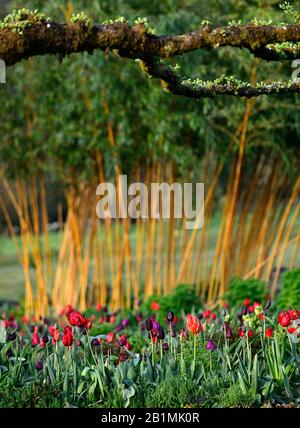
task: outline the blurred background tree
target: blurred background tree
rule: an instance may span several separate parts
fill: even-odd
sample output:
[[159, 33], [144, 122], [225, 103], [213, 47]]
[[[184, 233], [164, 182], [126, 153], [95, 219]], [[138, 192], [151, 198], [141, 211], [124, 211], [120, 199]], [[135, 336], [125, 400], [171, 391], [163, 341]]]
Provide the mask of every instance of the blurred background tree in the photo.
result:
[[[197, 284], [197, 291], [210, 300], [220, 297], [231, 274], [245, 275], [249, 272], [267, 279], [276, 262], [280, 245], [285, 246], [296, 236], [297, 215], [291, 231], [287, 229], [298, 197], [299, 154], [299, 96], [265, 97], [249, 100], [228, 97], [194, 100], [168, 94], [162, 91], [158, 81], [152, 81], [143, 74], [136, 63], [113, 55], [96, 52], [92, 56], [86, 53], [61, 59], [48, 56], [29, 59], [9, 68], [6, 85], [2, 85], [0, 93], [2, 108], [0, 147], [0, 167], [5, 181], [0, 190], [7, 213], [0, 218], [1, 228], [7, 230], [8, 219], [23, 238], [20, 248], [20, 257], [27, 283], [28, 310], [34, 307], [36, 281], [39, 293], [35, 299], [44, 301], [37, 309], [45, 312], [49, 302], [61, 305], [72, 300], [83, 308], [94, 299], [105, 301], [110, 295], [114, 306], [132, 303], [132, 296], [137, 298], [142, 289], [145, 295], [166, 292], [178, 282]], [[159, 242], [159, 224], [151, 233], [151, 226], [137, 225], [137, 238], [133, 238], [129, 224], [123, 223], [117, 231], [107, 228], [94, 245], [95, 234], [93, 230], [94, 192], [98, 181], [115, 180], [120, 172], [127, 174], [132, 181], [175, 180], [204, 181], [214, 194], [205, 207], [209, 219], [203, 237], [190, 235], [175, 224], [168, 226], [166, 243]], [[205, 19], [219, 25], [240, 21], [246, 23], [254, 19], [265, 22], [285, 22], [293, 19], [281, 11], [278, 1], [225, 1], [173, 0], [159, 1], [113, 0], [18, 1], [6, 2], [6, 10], [22, 8], [37, 9], [60, 22], [70, 21], [73, 13], [84, 11], [95, 23], [123, 17], [132, 23], [143, 17], [158, 34], [178, 34], [196, 30]], [[254, 83], [261, 81], [288, 80], [292, 71], [290, 62], [267, 63], [254, 58], [249, 52], [226, 47], [212, 52], [201, 50], [170, 61], [175, 66], [178, 62], [184, 75], [205, 80], [213, 80], [223, 74]], [[56, 221], [63, 235], [59, 244], [54, 269], [51, 254], [51, 238], [47, 237], [48, 225]], [[95, 260], [102, 259], [99, 241], [108, 246], [109, 261], [95, 267]], [[146, 256], [132, 265], [132, 247]], [[291, 267], [296, 263], [297, 243], [289, 259]], [[78, 281], [78, 292], [72, 293], [71, 285], [77, 276], [82, 276]], [[210, 226], [216, 216], [219, 229], [210, 235]], [[138, 243], [147, 236], [148, 250]], [[129, 238], [125, 253], [122, 249], [127, 233]], [[277, 243], [275, 234], [281, 227], [283, 231]], [[98, 292], [88, 291], [91, 283], [96, 285]], [[273, 220], [265, 224], [261, 221], [264, 216]], [[296, 0], [292, 5], [299, 10], [300, 2]], [[16, 194], [19, 205], [14, 203], [12, 194]], [[32, 266], [38, 278], [32, 280]], [[67, 284], [64, 292], [60, 291], [63, 282]], [[45, 259], [49, 275], [45, 276]], [[259, 265], [271, 257], [267, 265]], [[286, 205], [291, 209], [284, 216]], [[249, 213], [259, 212], [249, 219]], [[45, 241], [39, 242], [42, 233]]]

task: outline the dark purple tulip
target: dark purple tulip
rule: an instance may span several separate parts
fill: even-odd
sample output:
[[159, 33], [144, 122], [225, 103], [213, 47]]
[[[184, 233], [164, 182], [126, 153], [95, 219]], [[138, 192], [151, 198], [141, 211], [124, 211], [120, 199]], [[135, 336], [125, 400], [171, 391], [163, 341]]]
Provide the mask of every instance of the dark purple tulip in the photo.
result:
[[172, 331], [172, 337], [176, 337], [176, 332], [173, 328]]
[[122, 336], [119, 340], [119, 346], [121, 346], [121, 347], [126, 345], [126, 339], [123, 337]]
[[13, 357], [13, 355], [14, 355], [12, 350], [10, 349], [8, 349], [6, 353], [6, 356], [9, 358]]
[[124, 328], [128, 327], [129, 323], [129, 320], [128, 319], [124, 319], [123, 321], [122, 319], [122, 327]]
[[42, 361], [37, 361], [35, 365], [36, 370], [40, 371], [41, 370], [43, 369], [43, 365]]
[[136, 315], [136, 318], [137, 322], [141, 322], [143, 319], [142, 313], [140, 312], [139, 311]]
[[30, 328], [30, 332], [32, 332], [33, 334], [34, 330], [35, 325], [31, 325]]
[[214, 351], [217, 347], [214, 341], [213, 340], [209, 340], [206, 346], [206, 350], [210, 351]]
[[173, 322], [175, 317], [174, 312], [170, 311], [169, 311], [167, 315], [167, 320], [170, 324], [171, 323]]
[[17, 337], [16, 332], [14, 332], [9, 334], [8, 335], [7, 337], [8, 341], [14, 341], [16, 338]]
[[120, 324], [116, 326], [115, 329], [116, 332], [120, 332], [122, 329], [122, 324], [121, 326]]
[[164, 342], [162, 346], [163, 351], [167, 351], [166, 352], [169, 350], [169, 346], [167, 342]]
[[159, 323], [160, 322], [154, 321], [153, 324], [153, 329], [156, 330], [160, 329], [161, 327]]
[[159, 329], [156, 329], [156, 333], [157, 337], [159, 340], [163, 340], [165, 338], [165, 334], [164, 330], [160, 327]]
[[227, 339], [231, 339], [233, 336], [231, 329], [228, 323], [226, 322], [225, 321], [224, 325], [226, 333], [226, 337]]
[[47, 344], [49, 342], [49, 338], [48, 335], [44, 335], [43, 337], [42, 335], [42, 340], [44, 344]]
[[240, 323], [243, 323], [243, 314], [241, 310], [237, 313], [237, 318], [239, 319]]
[[91, 340], [91, 345], [94, 347], [96, 347], [100, 345], [99, 340], [96, 338], [95, 338]]
[[246, 307], [245, 305], [243, 306], [241, 311], [242, 315], [247, 315], [248, 311], [247, 305]]
[[141, 305], [141, 300], [139, 299], [137, 299], [135, 303], [136, 307], [140, 307]]
[[153, 323], [151, 319], [146, 319], [145, 324], [146, 328], [148, 331], [152, 330], [153, 326]]
[[38, 328], [38, 333], [42, 334], [41, 333], [43, 332], [43, 327], [44, 329], [43, 325], [39, 325]]
[[197, 317], [199, 320], [203, 319], [203, 315], [204, 314], [200, 313], [197, 315]]
[[107, 306], [104, 306], [102, 309], [103, 313], [107, 313]]

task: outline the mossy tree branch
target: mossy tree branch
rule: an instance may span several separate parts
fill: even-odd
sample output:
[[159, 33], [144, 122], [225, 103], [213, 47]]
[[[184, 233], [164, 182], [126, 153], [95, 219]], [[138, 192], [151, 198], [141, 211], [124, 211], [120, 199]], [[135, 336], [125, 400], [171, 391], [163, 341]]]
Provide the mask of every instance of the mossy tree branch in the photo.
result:
[[163, 81], [164, 88], [175, 94], [196, 98], [225, 94], [250, 97], [265, 94], [276, 94], [300, 92], [300, 85], [289, 82], [283, 83], [279, 82], [251, 87], [248, 83], [237, 82], [232, 79], [223, 77], [214, 82], [204, 82], [180, 78], [177, 72], [159, 59], [166, 59], [200, 49], [214, 49], [226, 46], [249, 50], [254, 55], [264, 60], [271, 61], [282, 61], [296, 58], [300, 51], [300, 24], [288, 25], [259, 25], [255, 24], [214, 27], [210, 25], [202, 25], [197, 31], [180, 35], [157, 36], [148, 31], [143, 22], [131, 27], [127, 22], [120, 21], [106, 24], [93, 25], [85, 19], [77, 19], [67, 24], [60, 24], [52, 21], [37, 13], [24, 12], [0, 23], [0, 57], [9, 66], [28, 58], [39, 55], [54, 54], [62, 56], [85, 51], [91, 53], [97, 49], [105, 51], [116, 50], [120, 56], [133, 59], [140, 59], [143, 63], [148, 74]]

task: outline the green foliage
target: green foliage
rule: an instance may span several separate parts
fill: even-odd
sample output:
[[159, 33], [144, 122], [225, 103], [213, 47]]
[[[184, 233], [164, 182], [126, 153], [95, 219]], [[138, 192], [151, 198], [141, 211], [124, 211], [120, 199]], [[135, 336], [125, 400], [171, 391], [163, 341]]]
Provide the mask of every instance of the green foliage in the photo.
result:
[[17, 388], [10, 386], [6, 389], [2, 389], [0, 392], [0, 408], [47, 408], [51, 407], [60, 408], [64, 407], [64, 401], [63, 396], [59, 388], [48, 385], [43, 385], [39, 383], [30, 383], [21, 387]]
[[282, 277], [282, 287], [278, 295], [277, 302], [278, 307], [283, 308], [287, 308], [290, 306], [294, 308], [298, 308], [300, 304], [300, 269], [297, 269], [284, 273]]
[[94, 325], [90, 331], [90, 333], [92, 336], [96, 336], [100, 334], [107, 334], [113, 330], [113, 327], [110, 323], [106, 322], [99, 325]]
[[[244, 103], [233, 98], [212, 101], [206, 100], [196, 101], [164, 94], [158, 83], [145, 78], [134, 62], [121, 59], [112, 54], [98, 52], [93, 55], [85, 54], [64, 58], [61, 63], [50, 57], [39, 57], [12, 67], [6, 85], [2, 85], [0, 96], [2, 108], [0, 151], [0, 163], [8, 175], [29, 177], [34, 173], [42, 172], [61, 180], [62, 186], [66, 185], [66, 171], [84, 180], [96, 172], [95, 151], [99, 150], [103, 155], [104, 165], [112, 176], [116, 159], [120, 161], [122, 171], [130, 176], [135, 166], [141, 159], [146, 163], [156, 159], [176, 161], [179, 178], [189, 172], [198, 182], [202, 174], [199, 163], [209, 148], [215, 159], [224, 158], [233, 135], [244, 114]], [[150, 31], [147, 25], [153, 26], [158, 34], [182, 33], [199, 29], [200, 25], [209, 25], [209, 21], [215, 24], [225, 25], [230, 21], [248, 22], [256, 16], [265, 21], [281, 22], [283, 13], [277, 5], [254, 1], [249, 3], [243, 0], [232, 2], [188, 0], [184, 6], [181, 1], [165, 1], [137, 2], [133, 0], [121, 0], [117, 2], [76, 0], [71, 21], [88, 25], [92, 22], [115, 22], [119, 20], [142, 24]], [[257, 101], [247, 133], [248, 139], [245, 168], [251, 175], [258, 151], [266, 151], [270, 157], [269, 147], [272, 143], [274, 157], [279, 151], [292, 173], [295, 168], [295, 154], [299, 148], [297, 143], [300, 131], [299, 118], [295, 113], [299, 101], [296, 96], [288, 96], [283, 107], [279, 99], [263, 97]], [[198, 85], [202, 82], [220, 82], [219, 76], [228, 76], [228, 83], [238, 88], [250, 81], [253, 59], [248, 53], [238, 50], [225, 48], [212, 52], [196, 52], [170, 62], [176, 69], [180, 68], [183, 76], [188, 76], [187, 84]], [[16, 9], [2, 25], [18, 26], [14, 29], [21, 32], [31, 22], [41, 22], [49, 16], [60, 22], [65, 21], [68, 1], [43, 2], [39, 0], [14, 0], [10, 6]], [[257, 69], [257, 82], [265, 81], [267, 76], [273, 81], [281, 79], [287, 81], [291, 75], [290, 65], [260, 63]], [[107, 136], [107, 121], [112, 124], [116, 140], [114, 148], [109, 144]], [[229, 172], [226, 166], [220, 181], [224, 183]], [[298, 10], [299, 1], [293, 3], [294, 10]]]
[[245, 395], [241, 390], [238, 384], [235, 384], [226, 389], [222, 389], [219, 395], [216, 407], [223, 408], [236, 408], [240, 407], [245, 408], [253, 407], [256, 402], [256, 397], [248, 390]]
[[292, 20], [296, 23], [300, 22], [300, 13], [288, 2], [286, 1], [278, 6], [285, 12], [288, 17], [292, 18]]
[[178, 376], [176, 377], [169, 377], [160, 383], [154, 388], [149, 388], [145, 400], [146, 407], [153, 408], [153, 407], [164, 408], [181, 408], [187, 406], [197, 407], [197, 403], [201, 396], [201, 391], [196, 383], [192, 379], [187, 377]]
[[74, 23], [80, 23], [88, 27], [90, 27], [92, 24], [92, 20], [83, 12], [79, 12], [81, 13], [73, 13], [71, 17], [71, 22]]
[[142, 310], [145, 310], [149, 313], [153, 313], [153, 310], [151, 310], [151, 302], [158, 302], [160, 307], [157, 313], [159, 322], [165, 322], [168, 311], [173, 311], [176, 315], [178, 317], [183, 314], [191, 311], [195, 305], [199, 306], [200, 300], [196, 295], [194, 287], [188, 285], [182, 284], [177, 286], [174, 290], [168, 294], [164, 296], [158, 296], [154, 295], [149, 298], [142, 307]]
[[235, 307], [243, 305], [243, 300], [247, 298], [252, 302], [258, 302], [263, 303], [265, 298], [266, 290], [266, 285], [263, 281], [255, 279], [251, 279], [245, 280], [237, 277], [233, 277], [230, 281], [228, 286], [228, 290], [225, 295], [225, 298], [231, 306]]
[[[60, 342], [53, 347], [50, 342], [44, 347], [31, 347], [32, 333], [27, 325], [22, 326], [22, 336], [18, 334], [14, 340], [9, 340], [7, 336], [1, 339], [0, 348], [0, 407], [176, 407], [244, 407], [263, 406], [267, 403], [289, 403], [299, 398], [299, 342], [297, 336], [290, 334], [276, 322], [276, 316], [263, 320], [253, 313], [258, 322], [251, 326], [253, 337], [238, 337], [237, 326], [230, 320], [234, 338], [224, 340], [224, 326], [221, 318], [206, 324], [206, 329], [197, 336], [190, 335], [189, 339], [182, 341], [179, 336], [171, 339], [168, 334], [154, 346], [149, 339], [147, 331], [141, 331], [139, 323], [132, 323], [121, 334], [125, 333], [131, 344], [130, 350], [121, 349], [116, 343], [102, 343], [97, 346], [90, 344], [91, 334], [85, 335], [78, 329], [74, 329], [75, 343], [79, 338], [82, 344], [68, 349]], [[265, 321], [275, 327], [271, 337], [264, 337]], [[208, 339], [214, 339], [216, 349], [211, 352], [206, 349]], [[36, 361], [42, 362], [42, 366], [37, 371]], [[162, 347], [162, 343], [168, 343], [168, 350]], [[126, 360], [120, 362], [121, 353]]]
[[23, 7], [22, 9], [16, 10], [4, 17], [3, 21], [0, 21], [0, 29], [4, 29], [8, 28], [17, 33], [22, 35], [25, 28], [29, 28], [31, 25], [36, 24], [47, 21], [46, 14], [40, 13], [36, 10], [32, 11]]

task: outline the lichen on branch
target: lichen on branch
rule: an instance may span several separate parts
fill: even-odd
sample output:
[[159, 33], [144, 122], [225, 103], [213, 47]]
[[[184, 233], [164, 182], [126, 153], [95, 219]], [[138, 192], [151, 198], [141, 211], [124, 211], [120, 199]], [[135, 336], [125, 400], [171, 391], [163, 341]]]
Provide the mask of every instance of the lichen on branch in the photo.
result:
[[262, 95], [294, 93], [299, 91], [299, 85], [291, 82], [277, 82], [261, 84], [255, 86], [227, 77], [209, 82], [204, 82], [199, 79], [193, 80], [180, 77], [167, 63], [160, 61], [201, 49], [216, 49], [227, 46], [247, 50], [256, 57], [268, 61], [281, 61], [295, 59], [300, 55], [300, 24], [280, 24], [251, 22], [247, 24], [234, 24], [216, 28], [210, 22], [202, 22], [197, 31], [179, 35], [156, 35], [144, 19], [138, 19], [132, 27], [124, 18], [100, 24], [94, 24], [85, 13], [72, 14], [71, 22], [61, 24], [54, 21], [37, 11], [30, 11], [23, 9], [7, 16], [0, 24], [0, 57], [9, 66], [28, 58], [39, 55], [56, 54], [62, 57], [71, 53], [86, 52], [91, 53], [97, 49], [105, 51], [114, 50], [122, 57], [141, 60], [144, 67], [152, 77], [160, 79], [164, 88], [174, 94], [187, 96], [193, 98], [199, 98], [226, 94], [231, 95], [251, 97]]

